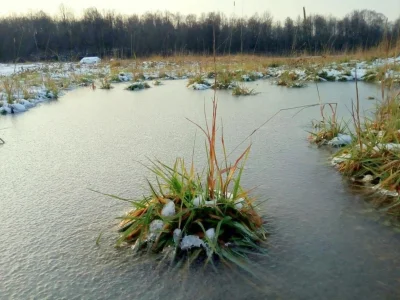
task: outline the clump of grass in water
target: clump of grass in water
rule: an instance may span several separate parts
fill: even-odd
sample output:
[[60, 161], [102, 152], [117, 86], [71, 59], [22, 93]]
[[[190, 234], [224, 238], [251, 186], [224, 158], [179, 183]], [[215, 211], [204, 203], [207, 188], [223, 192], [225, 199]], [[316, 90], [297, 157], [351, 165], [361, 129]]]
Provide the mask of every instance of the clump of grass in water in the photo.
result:
[[238, 85], [233, 88], [232, 95], [237, 96], [241, 96], [255, 95], [256, 93], [254, 89], [251, 89], [242, 85]]
[[121, 82], [119, 75], [119, 73], [115, 73], [111, 75], [111, 81], [114, 82]]
[[27, 87], [24, 87], [22, 91], [23, 95], [23, 99], [27, 100], [33, 98], [34, 96], [34, 94], [30, 91], [29, 90]]
[[352, 116], [356, 134], [356, 139], [349, 145], [334, 155], [333, 162], [339, 171], [346, 176], [364, 182], [377, 184], [381, 192], [385, 197], [378, 198], [377, 204], [381, 206], [383, 205], [386, 212], [400, 218], [400, 202], [399, 198], [400, 186], [400, 120], [400, 92], [395, 93], [385, 99], [384, 94], [384, 88], [385, 82], [382, 82], [382, 102], [377, 106], [374, 118], [371, 120], [364, 118], [363, 125], [360, 120], [358, 86], [356, 77], [356, 86], [357, 102], [352, 104]]
[[372, 82], [381, 81], [385, 76], [385, 72], [382, 70], [368, 70], [363, 77], [364, 81], [368, 82]]
[[235, 78], [235, 74], [228, 72], [224, 71], [226, 72], [219, 72], [217, 75], [217, 79], [212, 86], [212, 88], [216, 88], [221, 90], [228, 89], [232, 89], [238, 86], [237, 85]]
[[150, 85], [146, 82], [135, 82], [133, 83], [126, 88], [129, 90], [134, 91], [139, 90], [146, 89], [150, 88]]
[[256, 81], [256, 80], [260, 78], [253, 72], [251, 72], [247, 74], [243, 74], [240, 78], [241, 81], [248, 82]]
[[46, 89], [46, 97], [52, 99], [58, 99], [59, 95], [60, 89], [58, 86], [56, 81], [50, 78], [48, 78], [44, 80], [44, 85]]
[[15, 99], [14, 94], [16, 82], [15, 81], [13, 78], [4, 78], [1, 83], [2, 83], [2, 88], [4, 91], [6, 96], [6, 100], [8, 104], [13, 104], [13, 103]]
[[303, 87], [306, 85], [302, 82], [298, 81], [299, 77], [296, 73], [287, 71], [286, 71], [281, 74], [277, 83], [277, 85], [282, 86], [291, 87], [295, 87], [300, 88], [298, 87]]
[[206, 258], [206, 262], [213, 262], [213, 258], [217, 257], [226, 263], [233, 263], [244, 268], [247, 255], [251, 253], [263, 253], [262, 243], [266, 238], [266, 232], [263, 226], [263, 221], [254, 205], [254, 201], [240, 185], [244, 164], [249, 154], [250, 146], [239, 156], [233, 164], [228, 164], [223, 134], [221, 140], [224, 157], [223, 164], [219, 163], [216, 156], [217, 123], [217, 102], [213, 99], [213, 113], [211, 126], [206, 122], [206, 128], [199, 127], [206, 136], [208, 157], [208, 170], [204, 177], [196, 173], [193, 161], [188, 168], [183, 159], [177, 159], [173, 166], [168, 166], [159, 161], [152, 162], [149, 168], [156, 176], [157, 186], [149, 183], [150, 195], [138, 201], [130, 201], [134, 209], [122, 218], [120, 226], [121, 236], [118, 241], [118, 245], [125, 243], [134, 244], [134, 248], [140, 252], [145, 251], [158, 253], [168, 248], [175, 249], [175, 259], [180, 260], [188, 256], [192, 260], [200, 256]]
[[331, 140], [336, 137], [340, 134], [346, 134], [346, 127], [344, 123], [342, 122], [338, 122], [331, 118], [329, 118], [314, 125], [314, 127], [317, 129], [316, 132], [310, 132], [310, 135], [309, 140], [314, 143], [320, 146], [326, 144]]
[[106, 77], [102, 78], [100, 80], [101, 85], [100, 86], [101, 89], [106, 89], [108, 90], [113, 88], [113, 87], [110, 82], [108, 78]]
[[210, 84], [207, 80], [202, 77], [202, 75], [197, 75], [191, 78], [189, 78], [187, 85], [188, 86], [195, 84], [201, 84], [205, 85], [210, 86]]
[[[324, 104], [320, 103], [320, 111], [322, 119], [320, 122], [313, 122], [313, 127], [317, 130], [314, 132], [310, 132], [309, 140], [314, 143], [320, 146], [326, 144], [331, 140], [336, 137], [340, 134], [345, 134], [347, 129], [346, 123], [345, 125], [343, 121], [338, 122], [336, 117], [337, 105], [336, 103], [332, 103]], [[324, 111], [326, 107], [327, 105], [331, 110], [331, 116], [326, 119]]]
[[88, 86], [94, 82], [94, 75], [88, 74], [83, 75], [74, 73], [72, 76], [72, 82], [81, 86]]

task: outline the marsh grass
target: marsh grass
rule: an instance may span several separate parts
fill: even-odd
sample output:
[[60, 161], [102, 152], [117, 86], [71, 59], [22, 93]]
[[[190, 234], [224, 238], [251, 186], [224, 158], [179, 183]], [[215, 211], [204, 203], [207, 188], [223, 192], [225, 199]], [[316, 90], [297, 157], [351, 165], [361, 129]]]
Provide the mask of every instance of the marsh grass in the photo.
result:
[[324, 120], [324, 121], [316, 123], [316, 126], [313, 126], [317, 129], [313, 132], [314, 131], [308, 132], [310, 133], [309, 140], [314, 143], [320, 146], [326, 144], [331, 140], [336, 137], [340, 134], [345, 134], [348, 132], [347, 128], [347, 124], [342, 120], [338, 122], [338, 121], [330, 117]]
[[[321, 103], [320, 106], [320, 112], [322, 120], [315, 122], [314, 120], [312, 123], [315, 130], [310, 132], [309, 140], [314, 143], [320, 146], [325, 144], [329, 141], [336, 137], [340, 134], [345, 134], [348, 132], [348, 128], [347, 124], [342, 120], [337, 120], [337, 103], [329, 103], [325, 104]], [[330, 112], [330, 116], [326, 117], [325, 109], [329, 106]]]
[[150, 87], [150, 86], [147, 82], [143, 82], [140, 81], [136, 82], [135, 82], [130, 85], [125, 89], [129, 90], [134, 91], [145, 89], [151, 88]]
[[255, 95], [257, 94], [254, 89], [251, 89], [243, 85], [238, 85], [233, 88], [232, 95], [237, 96], [244, 96]]
[[[147, 167], [155, 176], [155, 182], [151, 183], [148, 179], [149, 193], [140, 200], [133, 201], [110, 195], [115, 198], [130, 202], [133, 208], [127, 215], [121, 217], [120, 229], [122, 233], [116, 245], [133, 244], [133, 248], [139, 252], [170, 253], [169, 249], [173, 249], [173, 261], [180, 261], [185, 258], [190, 263], [202, 257], [204, 262], [213, 264], [216, 258], [228, 265], [236, 265], [250, 272], [246, 265], [248, 255], [264, 253], [263, 243], [266, 238], [266, 231], [263, 225], [263, 221], [255, 206], [255, 200], [249, 196], [249, 190], [243, 189], [240, 183], [245, 163], [250, 152], [251, 144], [230, 164], [224, 140], [223, 129], [221, 135], [217, 137], [217, 110], [216, 89], [214, 89], [214, 97], [212, 101], [212, 112], [211, 125], [207, 120], [206, 111], [204, 107], [205, 128], [188, 119], [193, 124], [204, 134], [206, 141], [207, 163], [206, 171], [199, 173], [194, 166], [193, 157], [189, 166], [182, 158], [177, 158], [173, 166], [169, 166], [157, 160], [150, 163]], [[217, 158], [216, 144], [218, 138], [220, 138], [223, 156], [221, 160]], [[215, 33], [214, 35], [214, 61], [215, 57]], [[214, 84], [218, 81], [215, 75]]]
[[204, 78], [203, 77], [200, 73], [199, 75], [197, 75], [191, 78], [189, 78], [187, 85], [188, 86], [195, 84], [201, 84], [205, 85], [210, 86], [210, 83]]
[[27, 86], [24, 86], [22, 89], [23, 99], [27, 100], [33, 98], [34, 96], [34, 95], [29, 89]]
[[121, 82], [119, 75], [119, 71], [118, 73], [114, 73], [112, 74], [110, 79], [112, 83], [113, 82], [117, 82], [115, 83]]
[[284, 71], [279, 77], [278, 82], [277, 80], [277, 85], [282, 86], [299, 88], [302, 87], [306, 86], [305, 85], [302, 81], [299, 81], [299, 77], [295, 72], [289, 71]]
[[108, 90], [113, 88], [113, 87], [110, 82], [110, 80], [106, 77], [100, 79], [100, 87], [101, 89], [105, 89]]
[[76, 84], [84, 86], [88, 86], [94, 82], [95, 78], [95, 76], [91, 74], [82, 74], [72, 73], [72, 82], [74, 82]]
[[203, 256], [207, 263], [214, 263], [215, 257], [227, 264], [233, 264], [246, 268], [246, 257], [253, 253], [264, 253], [262, 245], [266, 237], [266, 232], [263, 226], [263, 221], [256, 208], [255, 200], [249, 196], [249, 191], [243, 189], [240, 184], [245, 162], [250, 152], [250, 145], [245, 149], [233, 163], [228, 163], [223, 134], [220, 136], [223, 153], [223, 159], [219, 161], [216, 154], [217, 132], [217, 103], [214, 98], [212, 122], [203, 128], [193, 122], [205, 135], [207, 143], [208, 163], [207, 172], [196, 173], [193, 161], [188, 166], [182, 158], [177, 158], [173, 166], [169, 166], [159, 161], [150, 161], [150, 165], [146, 166], [156, 177], [155, 184], [148, 181], [150, 194], [141, 200], [133, 201], [109, 195], [120, 200], [129, 201], [134, 208], [129, 213], [121, 218], [120, 228], [121, 234], [116, 245], [133, 244], [135, 250], [158, 253], [166, 249], [174, 249], [173, 259], [178, 261], [189, 257], [193, 261], [195, 257]]
[[[383, 210], [390, 214], [400, 217], [400, 205], [399, 196], [393, 197], [392, 196], [400, 193], [400, 92], [394, 91], [380, 102], [377, 106], [371, 118], [365, 117], [361, 120], [358, 105], [359, 100], [358, 93], [358, 89], [356, 84], [357, 92], [357, 103], [352, 105], [352, 113], [354, 129], [355, 129], [354, 142], [345, 147], [333, 156], [337, 158], [342, 158], [340, 162], [336, 164], [338, 171], [349, 178], [361, 179], [367, 175], [372, 176], [374, 183], [385, 190], [389, 191], [390, 197], [382, 197], [384, 200], [376, 202], [380, 206], [384, 206]], [[384, 81], [381, 85], [385, 85]]]
[[6, 96], [6, 100], [8, 104], [12, 104], [14, 102], [15, 98], [14, 94], [16, 89], [16, 82], [15, 78], [11, 77], [3, 77], [1, 81], [1, 86]]
[[49, 98], [54, 99], [58, 99], [60, 91], [60, 88], [56, 80], [55, 80], [50, 77], [48, 77], [43, 79], [43, 83], [45, 87], [46, 91], [46, 97]]
[[[217, 74], [217, 78], [216, 82], [212, 85], [212, 88], [215, 88], [221, 90], [231, 89], [236, 87], [237, 85], [238, 77], [235, 73], [226, 71], [222, 71], [224, 72], [218, 72]], [[214, 75], [215, 76], [214, 72], [212, 72], [213, 76], [209, 78], [213, 78]]]

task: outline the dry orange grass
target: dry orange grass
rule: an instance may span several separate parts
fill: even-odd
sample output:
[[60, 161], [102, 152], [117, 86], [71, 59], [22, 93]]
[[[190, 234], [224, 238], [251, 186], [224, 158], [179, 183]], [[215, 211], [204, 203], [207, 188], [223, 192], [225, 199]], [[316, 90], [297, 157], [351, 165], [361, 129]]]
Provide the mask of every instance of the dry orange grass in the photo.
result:
[[[221, 55], [216, 57], [217, 69], [224, 69], [228, 70], [237, 69], [241, 69], [249, 71], [261, 71], [268, 67], [274, 67], [284, 65], [291, 67], [306, 67], [311, 64], [320, 65], [328, 65], [334, 62], [339, 63], [357, 60], [362, 61], [370, 61], [379, 58], [394, 57], [400, 55], [400, 41], [395, 45], [391, 45], [389, 42], [384, 40], [377, 47], [368, 49], [358, 49], [354, 51], [334, 52], [329, 50], [320, 55], [314, 55], [304, 52], [299, 55], [283, 56], [271, 56], [256, 54], [245, 54]], [[138, 57], [130, 59], [113, 59], [105, 58], [101, 61], [104, 65], [108, 65], [115, 70], [126, 70], [133, 71], [139, 69], [145, 61], [154, 63], [153, 67], [150, 63], [149, 71], [155, 67], [157, 62], [168, 62], [174, 65], [166, 65], [161, 71], [169, 71], [177, 68], [188, 71], [189, 70], [197, 72], [211, 72], [215, 69], [214, 62], [214, 57], [210, 55], [193, 54], [183, 55], [178, 54], [173, 56], [167, 56], [155, 55], [144, 57]]]

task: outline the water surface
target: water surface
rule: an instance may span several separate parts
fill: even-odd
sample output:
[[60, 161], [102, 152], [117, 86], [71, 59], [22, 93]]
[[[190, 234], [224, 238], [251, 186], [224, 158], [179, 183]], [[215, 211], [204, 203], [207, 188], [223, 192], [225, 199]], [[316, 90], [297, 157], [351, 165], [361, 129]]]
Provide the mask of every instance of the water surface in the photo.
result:
[[[110, 91], [83, 89], [74, 90], [58, 100], [33, 109], [24, 114], [0, 117], [0, 128], [11, 127], [0, 132], [7, 144], [0, 146], [0, 299], [7, 299], [221, 299], [398, 299], [400, 295], [400, 236], [393, 227], [388, 226], [381, 214], [376, 212], [346, 185], [328, 162], [329, 153], [308, 145], [306, 139], [310, 119], [319, 117], [319, 107], [305, 110], [293, 117], [294, 111], [282, 112], [252, 137], [252, 147], [243, 182], [246, 187], [258, 187], [254, 193], [261, 199], [270, 199], [261, 207], [267, 216], [270, 233], [267, 257], [257, 259], [259, 274], [256, 287], [247, 283], [242, 276], [222, 268], [218, 274], [208, 271], [171, 273], [157, 268], [158, 263], [146, 260], [142, 264], [133, 258], [131, 249], [114, 249], [116, 217], [128, 209], [127, 204], [90, 192], [89, 188], [133, 198], [146, 193], [145, 175], [150, 175], [137, 161], [145, 162], [147, 157], [157, 157], [171, 164], [177, 155], [190, 160], [196, 133], [195, 160], [200, 168], [204, 166], [203, 139], [186, 117], [203, 125], [203, 103], [209, 111], [213, 91], [190, 91], [183, 81], [167, 81], [165, 85], [138, 92], [125, 91], [123, 83]], [[319, 102], [314, 85], [301, 89], [289, 89], [270, 85], [269, 81], [259, 81], [252, 84], [260, 94], [250, 97], [233, 97], [227, 92], [218, 92], [219, 114], [223, 120], [227, 147], [233, 148], [262, 123], [280, 109]], [[325, 102], [339, 102], [339, 115], [349, 118], [348, 110], [355, 95], [354, 83], [327, 83], [319, 85], [321, 100]], [[376, 85], [359, 84], [363, 109], [370, 109], [376, 102], [365, 100], [369, 95], [379, 98], [380, 91]], [[100, 247], [95, 245], [99, 232], [103, 232]]]

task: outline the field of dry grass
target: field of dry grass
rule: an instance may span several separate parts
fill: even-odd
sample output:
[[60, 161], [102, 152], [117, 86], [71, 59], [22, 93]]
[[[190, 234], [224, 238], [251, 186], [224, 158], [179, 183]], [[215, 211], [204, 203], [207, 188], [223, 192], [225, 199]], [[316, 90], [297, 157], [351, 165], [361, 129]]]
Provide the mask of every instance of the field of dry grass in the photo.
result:
[[[295, 67], [299, 67], [312, 64], [323, 65], [327, 65], [333, 63], [338, 63], [354, 61], [371, 61], [377, 58], [397, 57], [400, 53], [400, 41], [395, 45], [390, 45], [384, 41], [378, 46], [367, 50], [361, 49], [354, 51], [346, 51], [342, 53], [333, 53], [329, 51], [321, 55], [316, 56], [305, 52], [301, 55], [285, 56], [273, 56], [253, 54], [241, 54], [216, 56], [217, 68], [239, 68], [252, 71], [276, 66], [285, 65]], [[178, 55], [165, 57], [157, 55], [153, 55], [148, 57], [140, 57], [133, 59], [120, 59], [114, 60], [110, 58], [104, 58], [103, 63], [109, 64], [113, 68], [129, 67], [135, 61], [139, 66], [144, 62], [151, 62], [155, 65], [159, 62], [167, 62], [181, 66], [196, 65], [202, 71], [206, 72], [214, 69], [214, 57], [211, 55]]]

